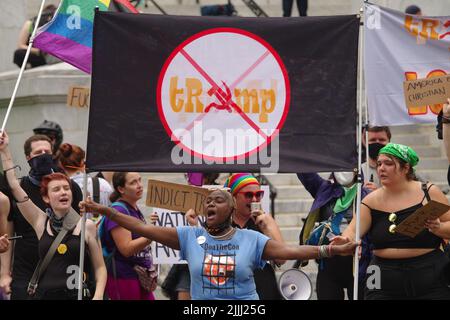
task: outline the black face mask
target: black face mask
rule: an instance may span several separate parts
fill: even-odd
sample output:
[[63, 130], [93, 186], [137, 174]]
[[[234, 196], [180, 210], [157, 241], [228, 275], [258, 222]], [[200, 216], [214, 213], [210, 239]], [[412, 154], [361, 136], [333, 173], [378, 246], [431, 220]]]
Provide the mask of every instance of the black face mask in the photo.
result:
[[385, 145], [384, 144], [376, 143], [372, 143], [370, 144], [369, 145], [369, 157], [374, 160], [376, 160], [379, 152]]
[[40, 181], [42, 177], [48, 174], [50, 174], [54, 172], [53, 167], [53, 160], [52, 155], [45, 153], [38, 156], [31, 158], [28, 162], [31, 168], [30, 175], [31, 176], [36, 179]]

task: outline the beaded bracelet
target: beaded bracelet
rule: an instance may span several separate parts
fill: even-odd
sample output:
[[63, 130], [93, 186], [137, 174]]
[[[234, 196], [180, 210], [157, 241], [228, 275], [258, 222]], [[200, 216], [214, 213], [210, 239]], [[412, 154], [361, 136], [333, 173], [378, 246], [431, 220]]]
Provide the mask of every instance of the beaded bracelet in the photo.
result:
[[330, 257], [330, 256], [327, 251], [327, 247], [326, 245], [322, 245], [320, 246], [319, 247], [319, 259], [326, 258]]
[[331, 248], [332, 248], [332, 244], [329, 244], [328, 247], [328, 257], [332, 257]]

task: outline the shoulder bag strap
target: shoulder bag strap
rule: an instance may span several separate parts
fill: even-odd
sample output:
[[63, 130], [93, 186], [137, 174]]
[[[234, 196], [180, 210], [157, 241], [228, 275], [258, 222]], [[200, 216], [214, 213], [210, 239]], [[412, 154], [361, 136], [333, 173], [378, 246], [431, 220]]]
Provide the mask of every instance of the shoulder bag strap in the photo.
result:
[[[81, 217], [79, 215], [72, 207], [69, 212], [65, 218], [63, 224], [63, 228], [52, 243], [44, 258], [38, 262], [37, 266], [29, 283], [27, 291], [29, 295], [34, 295], [38, 286], [41, 274], [43, 274], [47, 268], [53, 257], [56, 252], [57, 247], [60, 245], [63, 239], [69, 231], [73, 230]], [[44, 227], [47, 228], [47, 223]]]

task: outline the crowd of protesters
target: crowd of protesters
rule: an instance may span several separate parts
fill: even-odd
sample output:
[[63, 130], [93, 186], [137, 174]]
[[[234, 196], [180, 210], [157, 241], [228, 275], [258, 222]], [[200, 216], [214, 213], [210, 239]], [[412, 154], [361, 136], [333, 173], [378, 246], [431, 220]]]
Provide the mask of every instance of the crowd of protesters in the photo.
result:
[[[230, 174], [221, 190], [213, 191], [204, 204], [204, 212], [187, 211], [186, 216], [190, 227], [167, 228], [155, 226], [156, 214], [147, 223], [137, 204], [143, 196], [142, 176], [133, 172], [117, 172], [112, 175], [112, 185], [100, 176], [89, 176], [87, 181], [88, 199], [82, 202], [85, 151], [78, 146], [62, 142], [62, 131], [58, 124], [45, 120], [24, 143], [24, 154], [30, 166], [30, 172], [19, 181], [16, 177], [17, 168], [8, 149], [9, 139], [5, 132], [0, 138], [0, 154], [4, 171], [0, 183], [0, 291], [12, 300], [35, 299], [77, 299], [77, 286], [67, 286], [72, 275], [68, 269], [79, 264], [80, 230], [80, 213], [88, 215], [85, 238], [86, 249], [83, 299], [155, 300], [154, 291], [157, 285], [158, 273], [153, 262], [150, 244], [153, 240], [181, 251], [181, 257], [188, 261], [188, 265], [175, 267], [178, 281], [163, 289], [177, 293], [172, 299], [282, 299], [274, 271], [288, 259], [300, 261], [304, 265], [309, 258], [318, 262], [316, 290], [318, 300], [341, 299], [353, 297], [352, 254], [356, 245], [354, 212], [356, 195], [357, 177], [354, 172], [333, 172], [327, 180], [315, 173], [299, 173], [298, 178], [315, 200], [300, 233], [300, 245], [296, 247], [285, 244], [278, 226], [272, 215], [251, 208], [251, 203], [260, 202], [265, 195], [258, 181], [251, 173]], [[415, 239], [395, 233], [395, 226], [431, 200], [447, 204], [445, 195], [434, 184], [417, 181], [413, 170], [419, 159], [414, 150], [407, 146], [390, 143], [391, 133], [388, 127], [370, 127], [368, 133], [367, 173], [363, 167], [363, 179], [361, 217], [362, 253], [360, 257], [359, 299], [450, 299], [448, 283], [449, 258], [442, 248], [450, 236], [450, 211], [436, 219], [426, 221], [425, 228]], [[450, 106], [444, 105], [437, 124], [450, 162]], [[381, 267], [381, 289], [367, 288], [365, 271], [370, 264]], [[216, 184], [217, 174], [189, 173], [187, 182], [194, 185]], [[324, 223], [329, 223], [330, 233], [325, 241], [314, 239], [315, 231]], [[35, 277], [53, 243], [59, 240], [49, 261], [39, 276]], [[241, 247], [231, 253], [220, 248], [227, 247]], [[213, 263], [226, 268], [214, 273]], [[430, 275], [424, 276], [431, 267], [437, 270]], [[203, 215], [205, 223], [199, 222], [198, 215]], [[205, 243], [197, 242], [203, 236]], [[64, 237], [57, 239], [63, 231]]]
[[[450, 259], [448, 253], [448, 241], [450, 237], [450, 210], [436, 218], [426, 220], [422, 231], [414, 238], [395, 231], [398, 225], [432, 201], [448, 205], [448, 200], [441, 190], [431, 182], [420, 179], [415, 170], [420, 158], [411, 147], [391, 142], [392, 135], [389, 127], [368, 127], [362, 132], [363, 160], [360, 177], [356, 172], [334, 172], [326, 179], [315, 173], [297, 173], [298, 179], [315, 200], [299, 233], [299, 246], [289, 246], [284, 241], [279, 226], [272, 215], [252, 205], [261, 202], [265, 195], [258, 180], [250, 173], [231, 173], [222, 187], [213, 189], [206, 198], [201, 213], [189, 209], [185, 214], [189, 226], [161, 227], [154, 225], [159, 216], [152, 214], [148, 223], [138, 205], [144, 191], [141, 175], [136, 172], [105, 172], [86, 176], [84, 150], [75, 144], [63, 143], [63, 131], [57, 123], [45, 120], [24, 143], [24, 154], [30, 167], [28, 174], [20, 179], [16, 178], [17, 168], [9, 148], [9, 137], [5, 131], [0, 135], [0, 154], [3, 170], [0, 181], [0, 295], [12, 300], [78, 300], [77, 272], [80, 259], [81, 240], [86, 244], [82, 299], [155, 300], [154, 292], [158, 284], [158, 268], [153, 261], [151, 245], [153, 240], [179, 252], [188, 265], [174, 265], [163, 285], [163, 291], [172, 299], [227, 299], [280, 300], [283, 296], [279, 289], [275, 271], [288, 260], [296, 260], [296, 266], [303, 266], [314, 259], [318, 266], [316, 285], [317, 299], [322, 300], [353, 299], [354, 281], [358, 276], [358, 299], [377, 300], [392, 299], [450, 299]], [[449, 162], [447, 178], [450, 187], [450, 98], [438, 116], [437, 135], [443, 142]], [[35, 21], [25, 22], [14, 58], [16, 64], [21, 66]], [[217, 185], [218, 173], [187, 173], [189, 185]], [[355, 210], [358, 180], [362, 181], [359, 240], [356, 236]], [[31, 67], [46, 64], [45, 55], [36, 49], [32, 49], [29, 61]], [[380, 271], [379, 286], [368, 286], [368, 269], [375, 265]], [[291, 17], [294, 0], [283, 0], [283, 17]], [[308, 0], [296, 0], [299, 16], [307, 16]], [[50, 5], [45, 8], [42, 23], [51, 19], [57, 7]], [[359, 247], [359, 274], [353, 272], [355, 247]], [[410, 5], [405, 13], [421, 15], [421, 9]], [[80, 239], [83, 214], [87, 216], [84, 239]], [[85, 184], [87, 197], [83, 200], [82, 190]]]

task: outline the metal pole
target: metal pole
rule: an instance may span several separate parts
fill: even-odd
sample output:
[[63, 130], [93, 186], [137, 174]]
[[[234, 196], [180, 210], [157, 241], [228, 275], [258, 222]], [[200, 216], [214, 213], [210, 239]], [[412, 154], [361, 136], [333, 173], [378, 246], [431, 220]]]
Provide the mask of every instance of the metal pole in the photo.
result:
[[[80, 237], [80, 261], [79, 265], [78, 288], [78, 300], [82, 300], [83, 286], [82, 287], [83, 281], [84, 262], [85, 250], [85, 230], [86, 226], [87, 214], [85, 213], [82, 218]], [[83, 199], [86, 200], [88, 195], [87, 186], [87, 177], [88, 179], [87, 173], [88, 169], [85, 165], [85, 170], [83, 180]], [[99, 8], [97, 5], [94, 10], [96, 16], [99, 12]], [[89, 108], [88, 110], [88, 122], [89, 120]], [[87, 157], [87, 149], [84, 156]], [[91, 93], [92, 91], [92, 81], [91, 83]]]
[[[80, 253], [78, 281], [78, 300], [82, 300], [83, 296], [83, 279], [84, 267], [85, 245], [85, 230], [86, 225], [87, 213], [84, 213], [81, 221], [80, 244]], [[87, 196], [87, 174], [85, 170], [83, 180], [83, 199], [86, 200]]]
[[164, 15], [168, 15], [166, 11], [160, 6], [158, 4], [155, 0], [150, 0], [155, 7]]
[[[365, 146], [366, 152], [366, 156], [365, 171], [368, 176], [369, 174], [369, 163], [370, 159], [369, 154], [369, 145], [368, 136], [369, 122], [368, 107], [366, 91], [364, 89], [364, 92], [363, 99], [361, 99], [361, 104], [363, 100], [365, 102], [364, 108], [365, 112], [365, 126], [364, 124], [365, 130], [365, 140], [366, 144]], [[362, 80], [361, 78], [360, 94], [362, 95], [363, 91], [362, 90]], [[362, 29], [362, 33], [365, 33], [364, 32], [364, 22], [361, 24], [363, 25]], [[369, 176], [364, 178], [367, 180], [368, 182], [370, 178]], [[368, 0], [364, 0], [364, 4], [363, 5], [368, 2]], [[362, 35], [361, 41], [363, 41], [363, 34]], [[364, 56], [364, 52], [363, 51], [362, 57]], [[363, 74], [361, 71], [361, 76], [363, 76]], [[365, 48], [363, 43], [363, 49], [364, 51], [364, 47]]]
[[[367, 115], [368, 110], [367, 105], [367, 100], [365, 110], [366, 114], [365, 118], [365, 128], [366, 128], [365, 132], [365, 136], [366, 146], [365, 145], [366, 152], [366, 156], [365, 171], [368, 176], [369, 174], [369, 163], [370, 159], [369, 154], [369, 149], [368, 132], [369, 126], [368, 113]], [[364, 178], [369, 182], [370, 176]]]
[[6, 113], [3, 122], [1, 129], [1, 132], [4, 132], [10, 113], [11, 110], [20, 84], [23, 73], [27, 64], [30, 52], [33, 45], [35, 35], [40, 21], [45, 3], [45, 0], [42, 0], [41, 4], [35, 24], [33, 31], [31, 35], [30, 39], [24, 59], [20, 70], [18, 78], [16, 82], [14, 90]]
[[[363, 61], [362, 62], [363, 55], [363, 40], [364, 30], [362, 27], [362, 31], [360, 30], [359, 57], [359, 102], [358, 137], [359, 141], [358, 146], [358, 175], [357, 188], [356, 211], [356, 230], [355, 241], [358, 242], [360, 241], [360, 216], [361, 188], [362, 184], [361, 177], [361, 165], [362, 157], [361, 153], [362, 149], [361, 141], [362, 135], [362, 102], [363, 98], [362, 91]], [[354, 266], [354, 294], [353, 299], [358, 301], [359, 265], [359, 247], [356, 247], [355, 251]], [[362, 7], [360, 10], [360, 19], [362, 19], [364, 10]]]

